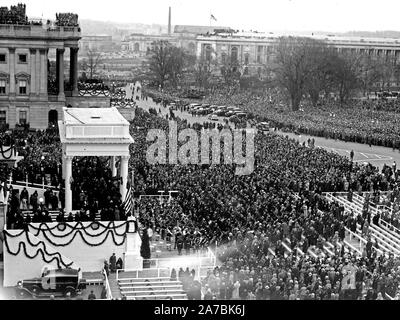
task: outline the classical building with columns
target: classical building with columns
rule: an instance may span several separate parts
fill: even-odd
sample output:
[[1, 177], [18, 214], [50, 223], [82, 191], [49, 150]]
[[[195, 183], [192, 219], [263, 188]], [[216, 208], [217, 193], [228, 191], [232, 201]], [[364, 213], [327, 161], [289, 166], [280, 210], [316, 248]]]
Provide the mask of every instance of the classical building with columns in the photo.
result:
[[[199, 35], [196, 38], [197, 49], [196, 56], [206, 61], [214, 61], [217, 68], [227, 62], [236, 62], [240, 72], [244, 75], [256, 75], [262, 73], [264, 67], [273, 61], [275, 50], [279, 37], [288, 35], [271, 33], [253, 32], [243, 32], [223, 31]], [[340, 52], [346, 53], [366, 54], [375, 57], [391, 59], [394, 63], [399, 62], [400, 56], [400, 39], [380, 38], [349, 37], [329, 35], [311, 35], [302, 35], [302, 36], [324, 41], [330, 46], [335, 47]]]
[[[76, 105], [75, 98], [79, 96], [78, 87], [78, 42], [81, 37], [80, 27], [77, 23], [77, 15], [67, 15], [59, 14], [55, 22], [31, 22], [26, 19], [25, 24], [0, 24], [0, 126], [7, 126], [11, 128], [28, 125], [32, 128], [44, 129], [48, 127], [49, 123], [56, 123], [60, 117], [63, 107], [67, 105]], [[51, 51], [55, 51], [57, 59], [56, 82], [49, 81], [49, 67], [48, 56]], [[65, 59], [69, 59], [70, 70], [64, 70]]]

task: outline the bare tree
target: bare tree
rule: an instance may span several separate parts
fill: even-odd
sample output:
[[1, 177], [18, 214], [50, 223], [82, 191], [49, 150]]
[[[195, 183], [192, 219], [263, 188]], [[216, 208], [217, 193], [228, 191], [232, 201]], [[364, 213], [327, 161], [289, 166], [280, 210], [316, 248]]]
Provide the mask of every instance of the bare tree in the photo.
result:
[[378, 60], [380, 60], [381, 76], [381, 87], [383, 90], [386, 89], [390, 89], [392, 80], [394, 79], [396, 70], [395, 63], [395, 58], [390, 56], [385, 56], [387, 57], [382, 57]]
[[147, 66], [154, 81], [164, 88], [167, 81], [170, 81], [173, 86], [177, 86], [183, 74], [187, 69], [189, 58], [188, 60], [189, 55], [181, 48], [172, 45], [167, 41], [161, 40], [163, 41], [157, 41], [153, 43], [148, 56]]
[[372, 87], [374, 87], [375, 83], [380, 82], [382, 75], [382, 71], [380, 62], [372, 57], [368, 54], [366, 54], [361, 57], [362, 65], [361, 64], [360, 82], [364, 95], [368, 95]]
[[338, 92], [341, 105], [347, 101], [353, 91], [361, 87], [360, 75], [362, 74], [362, 59], [360, 55], [353, 54], [342, 54], [336, 57], [334, 61], [334, 70], [335, 84], [337, 92]]
[[81, 65], [81, 69], [88, 74], [89, 74], [91, 80], [94, 77], [97, 73], [98, 68], [101, 63], [102, 56], [101, 52], [94, 51], [89, 49], [87, 53], [87, 55], [82, 61]]
[[191, 66], [192, 64], [191, 71], [192, 75], [195, 81], [197, 86], [201, 88], [207, 89], [209, 85], [213, 70], [216, 66], [216, 59], [212, 58], [211, 60], [207, 60], [203, 57], [197, 58], [193, 55], [190, 60]]
[[184, 49], [175, 46], [171, 46], [170, 51], [168, 63], [169, 67], [169, 75], [171, 83], [176, 88], [178, 84], [182, 79], [183, 75], [187, 72], [190, 65], [191, 57]]
[[300, 103], [303, 96], [307, 92], [307, 87], [311, 88], [308, 83], [312, 75], [316, 73], [317, 68], [320, 64], [315, 61], [321, 56], [319, 53], [325, 45], [321, 41], [317, 41], [309, 38], [297, 37], [280, 37], [277, 47], [275, 60], [274, 71], [278, 85], [286, 89], [290, 98], [292, 111], [295, 111], [299, 109]]
[[221, 66], [220, 71], [225, 83], [225, 85], [229, 86], [240, 80], [241, 74], [240, 70], [241, 66], [238, 60], [231, 55], [227, 53], [221, 62]]
[[321, 42], [320, 44], [312, 47], [308, 58], [310, 59], [309, 63], [310, 69], [309, 76], [306, 82], [306, 91], [309, 95], [313, 106], [317, 106], [321, 93], [324, 93], [325, 96], [331, 92], [334, 82], [334, 68], [333, 60], [334, 62], [337, 55], [335, 49], [329, 47], [325, 44]]

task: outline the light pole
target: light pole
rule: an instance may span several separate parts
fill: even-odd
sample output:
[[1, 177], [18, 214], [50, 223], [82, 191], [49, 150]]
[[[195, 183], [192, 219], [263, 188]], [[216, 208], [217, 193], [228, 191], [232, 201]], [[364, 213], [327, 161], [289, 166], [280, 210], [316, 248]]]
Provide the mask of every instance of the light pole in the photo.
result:
[[169, 196], [168, 203], [170, 203], [172, 198], [172, 193], [177, 193], [180, 191], [172, 190], [170, 191], [169, 192]]
[[162, 204], [162, 199], [163, 193], [166, 191], [163, 190], [159, 190], [158, 193], [160, 193], [160, 194], [159, 198], [160, 204]]

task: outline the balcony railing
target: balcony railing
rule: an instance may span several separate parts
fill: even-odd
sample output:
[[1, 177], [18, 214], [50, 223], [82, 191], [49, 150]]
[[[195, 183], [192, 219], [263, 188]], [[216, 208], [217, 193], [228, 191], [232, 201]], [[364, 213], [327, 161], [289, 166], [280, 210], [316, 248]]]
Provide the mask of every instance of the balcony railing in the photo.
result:
[[66, 125], [66, 138], [88, 138], [92, 137], [103, 138], [123, 138], [129, 135], [129, 126], [125, 126], [101, 125], [81, 126], [83, 125]]
[[79, 38], [81, 30], [80, 27], [63, 26], [39, 25], [35, 24], [29, 25], [18, 25], [0, 24], [0, 37], [35, 37], [52, 38], [75, 37]]

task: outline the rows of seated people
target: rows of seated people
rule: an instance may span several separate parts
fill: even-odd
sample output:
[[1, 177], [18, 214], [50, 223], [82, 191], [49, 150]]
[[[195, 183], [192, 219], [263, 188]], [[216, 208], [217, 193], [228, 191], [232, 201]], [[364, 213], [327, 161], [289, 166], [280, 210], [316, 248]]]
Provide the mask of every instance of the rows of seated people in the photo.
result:
[[[281, 136], [269, 135], [256, 135], [255, 171], [250, 176], [235, 176], [234, 169], [230, 165], [212, 166], [181, 166], [165, 165], [149, 166], [141, 155], [146, 146], [143, 130], [136, 130], [134, 126], [132, 130], [136, 143], [134, 147], [135, 180], [136, 188], [143, 193], [149, 188], [161, 190], [179, 190], [177, 198], [167, 204], [159, 204], [154, 200], [142, 205], [140, 218], [143, 224], [174, 234], [174, 229], [184, 229], [187, 234], [199, 233], [209, 246], [229, 245], [220, 257], [223, 261], [220, 278], [223, 272], [234, 272], [257, 267], [262, 269], [269, 264], [279, 274], [285, 267], [279, 259], [286, 259], [284, 240], [289, 237], [287, 244], [294, 253], [298, 247], [305, 255], [300, 261], [307, 259], [308, 248], [312, 248], [316, 253], [323, 251], [326, 240], [333, 244], [333, 269], [340, 276], [346, 267], [364, 274], [363, 282], [368, 282], [361, 288], [345, 290], [339, 278], [329, 284], [323, 271], [319, 277], [313, 274], [322, 270], [323, 261], [304, 262], [305, 270], [311, 269], [313, 281], [299, 279], [300, 275], [282, 278], [289, 283], [284, 286], [279, 275], [265, 285], [267, 298], [270, 287], [279, 290], [272, 294], [272, 298], [301, 298], [297, 291], [291, 292], [290, 287], [297, 281], [300, 289], [305, 285], [307, 294], [301, 296], [315, 299], [376, 298], [388, 294], [393, 297], [397, 295], [397, 284], [400, 276], [397, 269], [398, 259], [379, 256], [376, 249], [380, 245], [371, 241], [368, 227], [373, 221], [370, 215], [353, 218], [338, 205], [326, 203], [321, 196], [321, 192], [352, 190], [358, 191], [387, 190], [397, 187], [398, 181], [393, 171], [385, 170], [384, 173], [370, 165], [364, 166], [353, 163], [348, 159], [321, 149], [311, 148]], [[345, 228], [354, 225], [353, 219], [360, 221], [367, 241], [362, 259], [344, 251]], [[168, 123], [160, 117], [139, 111], [133, 123], [142, 126], [167, 128]], [[262, 273], [241, 280], [234, 279], [229, 283], [236, 288], [246, 288], [249, 282], [256, 285], [262, 277]], [[328, 286], [333, 289], [326, 295], [320, 295], [320, 287]], [[296, 265], [297, 258], [287, 263], [286, 273]], [[381, 285], [377, 286], [382, 281], [390, 281], [389, 291]], [[274, 250], [275, 258], [270, 258], [268, 249]], [[235, 290], [229, 298], [239, 298]], [[250, 295], [256, 296], [255, 287]], [[219, 290], [210, 289], [213, 295]], [[182, 127], [186, 124], [177, 121]], [[254, 248], [249, 243], [255, 243]]]

